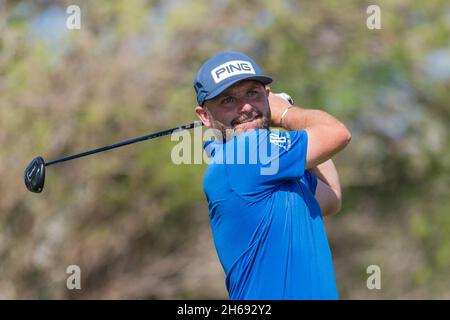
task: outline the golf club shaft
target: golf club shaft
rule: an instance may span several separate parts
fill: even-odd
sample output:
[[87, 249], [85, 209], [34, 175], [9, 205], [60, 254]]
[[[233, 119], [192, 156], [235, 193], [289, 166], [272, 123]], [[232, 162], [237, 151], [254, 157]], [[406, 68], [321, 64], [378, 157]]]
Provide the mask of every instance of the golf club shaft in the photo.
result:
[[45, 163], [45, 166], [49, 166], [54, 164], [71, 160], [82, 157], [109, 150], [131, 144], [163, 136], [171, 134], [176, 131], [182, 130], [191, 129], [195, 127], [202, 126], [201, 122], [196, 121], [192, 123], [169, 129], [161, 131], [147, 135], [131, 139], [120, 142], [107, 146], [102, 147], [84, 152], [55, 160], [50, 161]]

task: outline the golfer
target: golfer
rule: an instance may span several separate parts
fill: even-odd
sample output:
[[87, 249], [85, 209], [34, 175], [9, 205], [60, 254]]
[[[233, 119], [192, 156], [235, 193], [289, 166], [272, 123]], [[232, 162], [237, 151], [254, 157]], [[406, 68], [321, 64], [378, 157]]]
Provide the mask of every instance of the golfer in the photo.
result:
[[[293, 106], [286, 100], [272, 93], [268, 86], [273, 80], [264, 74], [254, 60], [239, 52], [221, 52], [204, 63], [197, 72], [194, 82], [198, 105], [195, 109], [196, 114], [206, 127], [216, 129], [222, 136], [204, 145], [212, 158], [219, 154], [223, 155], [232, 150], [245, 150], [245, 159], [260, 153], [268, 144], [270, 151], [266, 161], [237, 163], [232, 161], [211, 161], [204, 175], [204, 190], [208, 203], [211, 228], [216, 250], [226, 276], [226, 285], [230, 299], [338, 299], [332, 259], [322, 217], [339, 211], [341, 203], [341, 191], [338, 175], [331, 158], [349, 143], [351, 134], [344, 124], [325, 112]], [[272, 165], [273, 170], [263, 171]]]

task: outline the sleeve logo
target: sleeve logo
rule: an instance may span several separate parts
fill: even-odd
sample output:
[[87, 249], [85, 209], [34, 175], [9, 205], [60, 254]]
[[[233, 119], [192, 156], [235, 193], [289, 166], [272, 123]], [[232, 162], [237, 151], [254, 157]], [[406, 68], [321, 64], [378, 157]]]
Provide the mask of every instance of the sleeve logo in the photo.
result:
[[273, 132], [269, 134], [270, 143], [271, 143], [278, 146], [279, 147], [285, 149], [287, 152], [291, 147], [291, 140], [289, 135], [290, 134], [286, 132], [286, 135], [280, 135], [280, 133]]

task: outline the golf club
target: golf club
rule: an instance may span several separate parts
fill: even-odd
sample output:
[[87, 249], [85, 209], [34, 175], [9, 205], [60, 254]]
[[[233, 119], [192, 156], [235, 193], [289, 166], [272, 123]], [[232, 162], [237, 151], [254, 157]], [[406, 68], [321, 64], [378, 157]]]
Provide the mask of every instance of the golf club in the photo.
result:
[[44, 161], [43, 157], [39, 156], [33, 159], [24, 171], [24, 181], [28, 190], [35, 193], [39, 193], [43, 191], [45, 180], [45, 167], [58, 163], [67, 161], [105, 151], [131, 144], [167, 135], [171, 134], [176, 131], [190, 129], [204, 125], [200, 122], [195, 120], [195, 122], [170, 129], [165, 130], [139, 137], [127, 140], [110, 145], [91, 150], [51, 161], [47, 162]]
[[[163, 136], [171, 134], [176, 131], [190, 129], [204, 125], [200, 122], [195, 120], [195, 122], [170, 129], [165, 130], [139, 137], [127, 140], [110, 145], [69, 156], [47, 162], [40, 156], [34, 158], [27, 167], [24, 172], [24, 181], [28, 190], [35, 193], [39, 193], [43, 191], [45, 180], [45, 167], [58, 163], [67, 161], [93, 154], [102, 152], [127, 145]], [[294, 102], [292, 98], [285, 92], [275, 94], [286, 100], [292, 105]]]

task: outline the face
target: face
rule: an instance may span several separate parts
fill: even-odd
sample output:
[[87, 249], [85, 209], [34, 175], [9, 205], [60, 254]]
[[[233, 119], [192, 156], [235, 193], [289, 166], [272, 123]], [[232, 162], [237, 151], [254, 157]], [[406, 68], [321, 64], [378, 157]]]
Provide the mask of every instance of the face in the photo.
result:
[[203, 107], [199, 106], [196, 109], [196, 114], [205, 126], [220, 130], [224, 138], [231, 134], [235, 134], [252, 129], [268, 129], [270, 124], [271, 114], [268, 99], [270, 89], [265, 87], [262, 83], [252, 80], [244, 80], [235, 84], [213, 99], [205, 101]]

